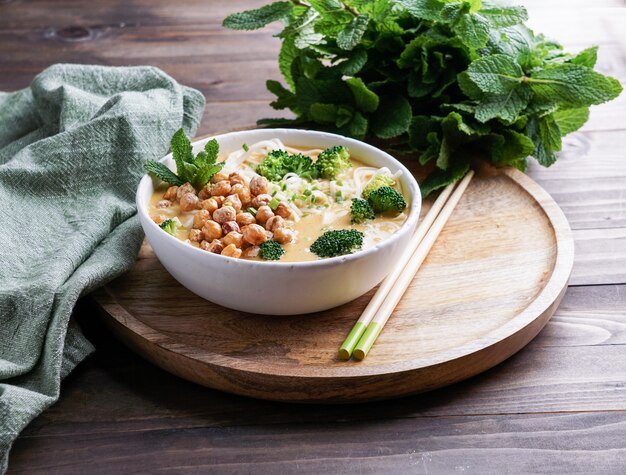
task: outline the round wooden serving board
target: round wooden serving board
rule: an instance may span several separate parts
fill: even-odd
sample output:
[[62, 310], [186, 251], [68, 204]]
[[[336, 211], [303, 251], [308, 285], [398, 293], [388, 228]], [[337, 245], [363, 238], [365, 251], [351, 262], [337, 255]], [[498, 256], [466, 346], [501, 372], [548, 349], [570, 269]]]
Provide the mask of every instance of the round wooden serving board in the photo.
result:
[[[197, 297], [177, 283], [160, 264], [146, 243], [133, 270], [97, 292], [94, 297], [109, 325], [124, 342], [141, 355], [170, 372], [200, 384], [225, 391], [270, 400], [302, 402], [355, 402], [401, 396], [431, 390], [471, 377], [504, 361], [532, 340], [551, 317], [565, 292], [573, 263], [574, 244], [566, 218], [551, 197], [526, 175], [511, 168], [495, 173], [479, 173], [471, 183], [415, 279], [365, 361], [338, 361], [337, 350], [370, 298], [372, 292], [344, 306], [321, 313], [290, 317], [276, 317], [247, 314], [223, 308]], [[279, 287], [275, 292], [276, 299], [290, 299]], [[219, 275], [207, 275], [207, 279], [219, 279]], [[241, 299], [248, 294], [242, 288]]]

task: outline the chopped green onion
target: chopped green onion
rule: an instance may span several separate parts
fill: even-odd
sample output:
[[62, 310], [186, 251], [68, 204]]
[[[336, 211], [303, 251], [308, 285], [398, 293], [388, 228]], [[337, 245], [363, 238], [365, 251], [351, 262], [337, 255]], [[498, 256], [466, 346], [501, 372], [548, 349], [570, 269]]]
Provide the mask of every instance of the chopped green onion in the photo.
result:
[[282, 191], [286, 191], [287, 188], [287, 184], [283, 182], [281, 182], [280, 185]]
[[257, 212], [256, 208], [250, 207], [248, 209], [247, 207], [247, 211], [254, 216], [256, 216]]
[[272, 199], [269, 203], [269, 206], [272, 210], [276, 210], [280, 203], [279, 199], [273, 198]]
[[275, 190], [274, 190], [271, 195], [273, 198], [277, 193], [279, 191]]
[[335, 201], [338, 203], [342, 203], [343, 201], [343, 197], [341, 191], [337, 191], [335, 195]]
[[343, 181], [341, 180], [336, 180], [336, 184], [339, 186], [343, 186]]
[[307, 189], [302, 193], [306, 196], [308, 196], [312, 194], [311, 190]]
[[249, 147], [245, 142], [242, 146], [243, 150], [246, 152], [250, 151], [249, 150]]

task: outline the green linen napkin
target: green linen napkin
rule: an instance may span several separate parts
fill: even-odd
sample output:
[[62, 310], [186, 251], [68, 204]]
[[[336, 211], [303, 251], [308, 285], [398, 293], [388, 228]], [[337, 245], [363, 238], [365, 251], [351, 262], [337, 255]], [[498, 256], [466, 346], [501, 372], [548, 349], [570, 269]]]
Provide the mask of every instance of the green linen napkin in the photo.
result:
[[180, 85], [165, 73], [153, 67], [117, 68], [66, 64], [52, 66], [36, 77], [29, 88], [11, 93], [0, 93], [0, 470], [6, 471], [9, 448], [19, 433], [30, 421], [58, 399], [61, 379], [92, 351], [92, 346], [69, 319], [71, 311], [78, 298], [129, 269], [133, 263], [143, 237], [133, 202], [145, 159], [158, 159], [167, 153], [171, 136], [182, 126], [188, 135], [195, 134], [204, 106], [204, 97], [197, 91]]

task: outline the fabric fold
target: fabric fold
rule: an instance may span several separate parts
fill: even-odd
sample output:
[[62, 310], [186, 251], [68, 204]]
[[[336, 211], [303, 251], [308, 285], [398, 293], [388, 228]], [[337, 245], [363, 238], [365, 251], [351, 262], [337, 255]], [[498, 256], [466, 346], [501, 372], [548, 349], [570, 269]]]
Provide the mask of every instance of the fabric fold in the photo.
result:
[[131, 268], [143, 238], [134, 203], [135, 190], [143, 173], [143, 162], [148, 159], [158, 159], [167, 153], [171, 136], [182, 126], [188, 135], [194, 135], [205, 105], [201, 92], [180, 85], [165, 73], [153, 67], [107, 67], [64, 64], [50, 67], [36, 77], [29, 88], [11, 93], [0, 93], [0, 212], [3, 224], [0, 233], [0, 472], [6, 471], [9, 449], [20, 431], [34, 418], [58, 399], [61, 380], [92, 351], [91, 345], [70, 320], [71, 311], [78, 298]]

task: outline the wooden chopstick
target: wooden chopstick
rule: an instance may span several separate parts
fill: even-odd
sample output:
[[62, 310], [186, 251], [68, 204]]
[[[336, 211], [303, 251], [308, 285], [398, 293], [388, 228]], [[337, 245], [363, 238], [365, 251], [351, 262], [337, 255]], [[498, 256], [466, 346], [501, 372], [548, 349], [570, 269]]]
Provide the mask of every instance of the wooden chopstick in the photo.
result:
[[[419, 269], [466, 189], [474, 174], [471, 169], [460, 182], [443, 207], [419, 244], [412, 246], [415, 250], [404, 266], [400, 264], [394, 271], [392, 276], [398, 277], [387, 285], [387, 278], [385, 282], [385, 289], [390, 289], [384, 294], [384, 299], [375, 312], [353, 351], [352, 356], [358, 360], [364, 360], [389, 318]], [[395, 270], [401, 267], [400, 271]]]
[[406, 265], [444, 206], [458, 182], [456, 182], [447, 186], [439, 195], [417, 228], [407, 248], [398, 263], [383, 281], [356, 323], [352, 328], [339, 350], [338, 355], [339, 359], [344, 360], [349, 360], [357, 344], [367, 329], [367, 327], [390, 291]]

